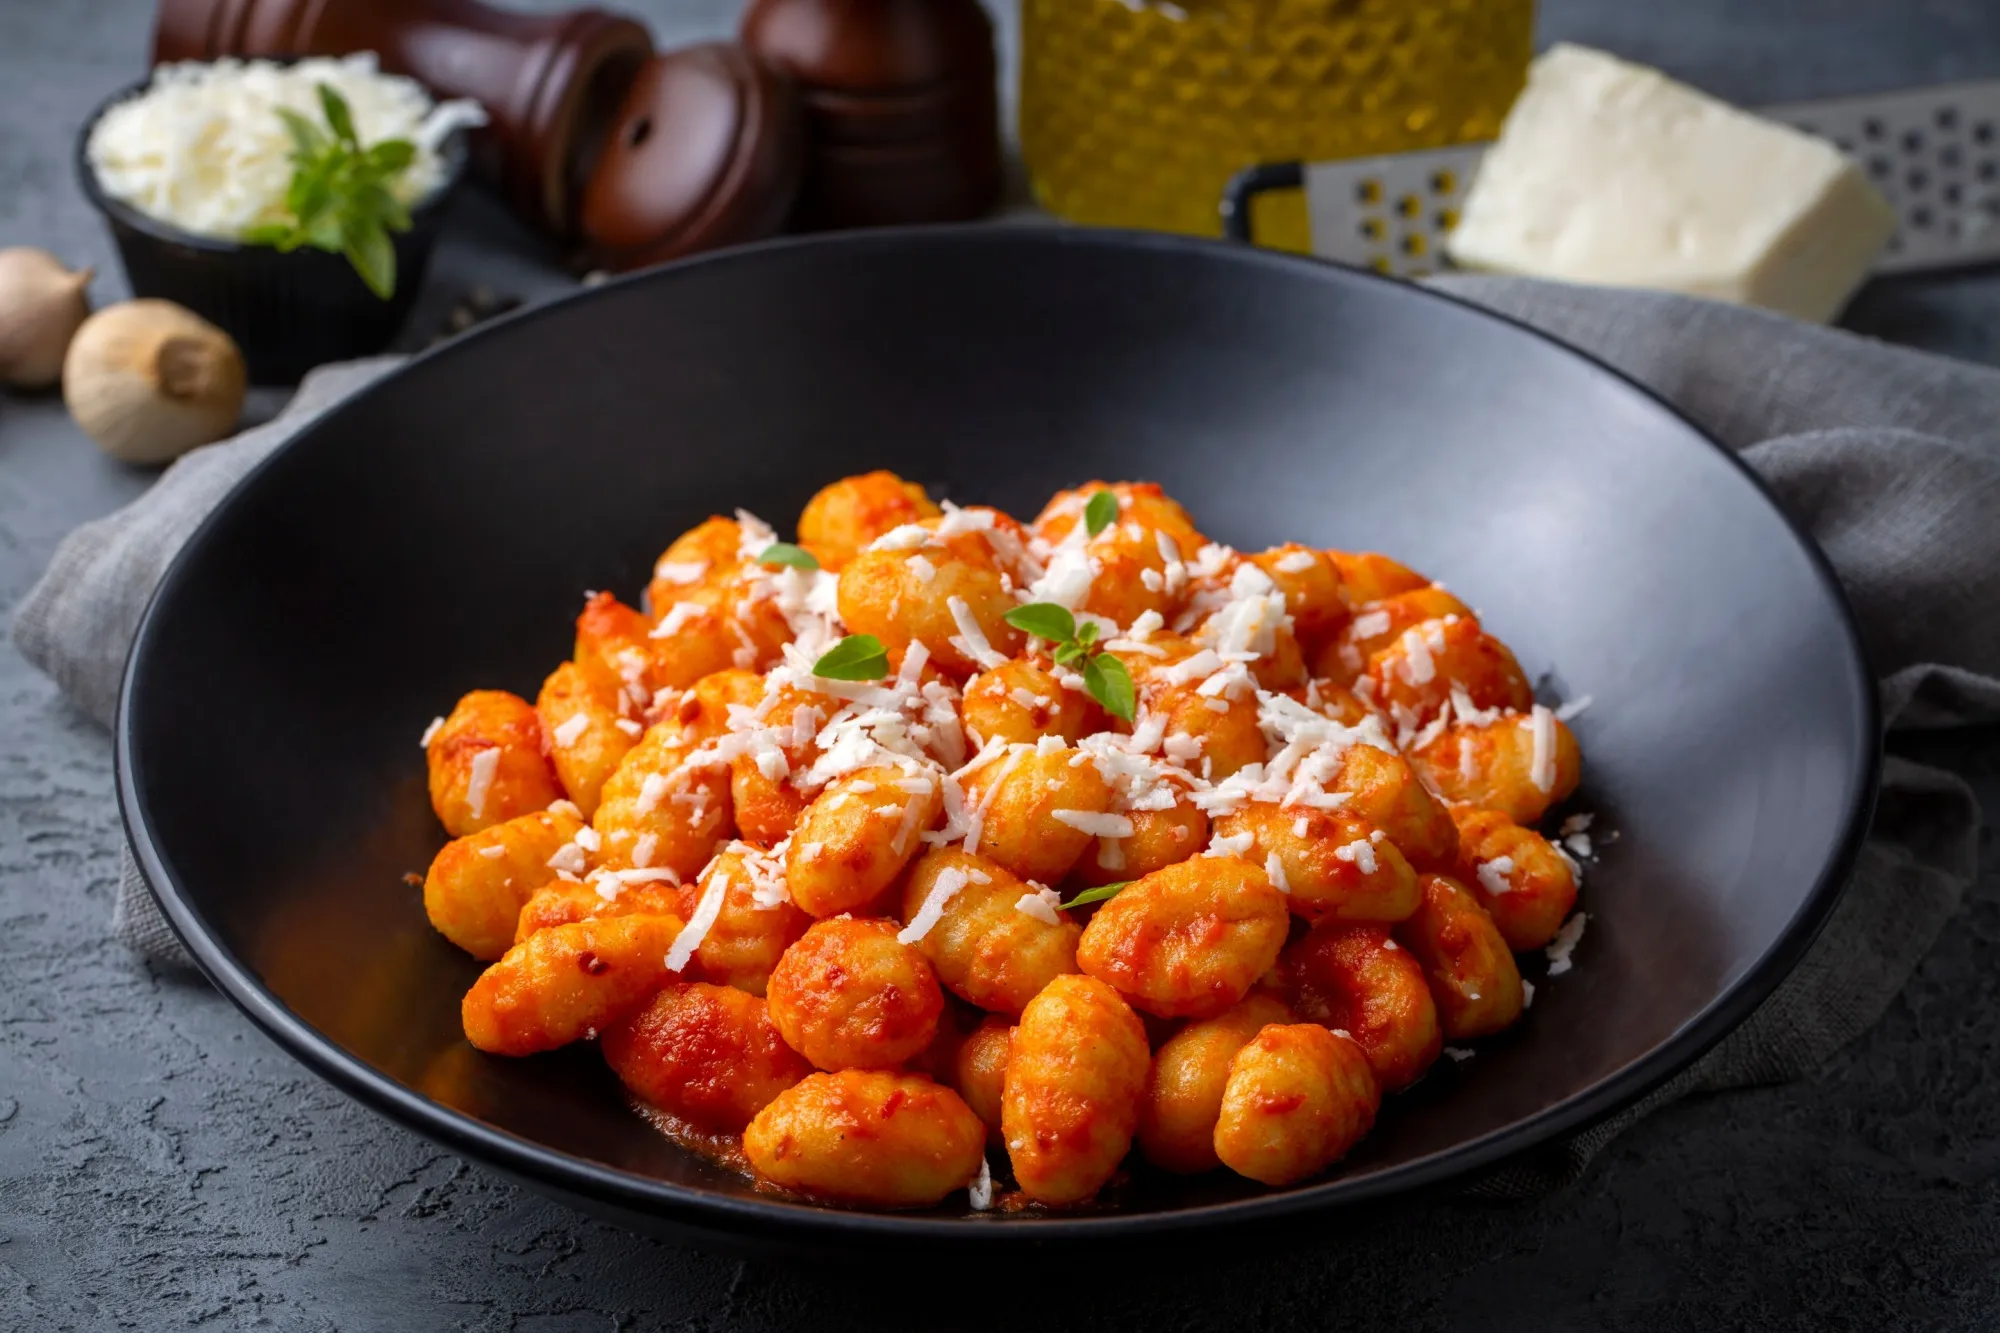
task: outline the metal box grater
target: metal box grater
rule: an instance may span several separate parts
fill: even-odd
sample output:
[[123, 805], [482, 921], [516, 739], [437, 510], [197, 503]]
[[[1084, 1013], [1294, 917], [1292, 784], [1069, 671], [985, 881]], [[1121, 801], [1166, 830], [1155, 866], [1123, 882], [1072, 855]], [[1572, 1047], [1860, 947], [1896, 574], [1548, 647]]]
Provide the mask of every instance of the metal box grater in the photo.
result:
[[[1873, 266], [1877, 274], [1931, 270], [2000, 261], [2000, 79], [1767, 107], [1757, 113], [1830, 140], [1862, 166], [1895, 209], [1900, 224]], [[1399, 276], [1419, 277], [1449, 265], [1443, 247], [1487, 146], [1485, 142], [1410, 153], [1309, 163], [1275, 163], [1252, 168], [1233, 181], [1223, 207], [1226, 230], [1235, 238], [1249, 241], [1249, 203], [1254, 194], [1302, 185], [1307, 194], [1313, 251], [1321, 256]]]

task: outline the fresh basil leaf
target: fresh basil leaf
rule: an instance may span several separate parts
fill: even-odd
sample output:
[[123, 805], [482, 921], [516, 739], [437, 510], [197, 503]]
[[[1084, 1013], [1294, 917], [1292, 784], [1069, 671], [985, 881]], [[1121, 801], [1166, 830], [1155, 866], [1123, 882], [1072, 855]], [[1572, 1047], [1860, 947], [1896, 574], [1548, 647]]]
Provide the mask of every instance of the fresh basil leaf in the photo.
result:
[[323, 131], [307, 118], [288, 108], [277, 108], [277, 113], [285, 125], [293, 143], [293, 158], [295, 163], [317, 159], [327, 146], [327, 139]]
[[330, 253], [343, 253], [348, 245], [347, 228], [339, 212], [329, 207], [319, 213], [310, 224], [301, 227], [298, 235], [297, 244], [307, 244]]
[[1085, 650], [1073, 642], [1065, 642], [1057, 645], [1053, 655], [1056, 665], [1064, 667], [1072, 666], [1084, 657]]
[[393, 295], [396, 279], [396, 261], [393, 246], [386, 232], [372, 222], [350, 226], [346, 229], [343, 250], [355, 270], [374, 294], [380, 299], [387, 300]]
[[378, 142], [366, 150], [366, 161], [378, 176], [384, 179], [391, 179], [400, 174], [412, 164], [416, 155], [415, 145], [408, 140], [392, 139]]
[[1094, 537], [1115, 521], [1120, 509], [1118, 497], [1110, 490], [1101, 490], [1094, 493], [1086, 504], [1085, 521], [1088, 535]]
[[1113, 656], [1101, 654], [1089, 659], [1085, 664], [1083, 673], [1086, 690], [1107, 712], [1129, 724], [1135, 720], [1136, 700], [1133, 682], [1125, 663]]
[[410, 229], [411, 221], [407, 208], [385, 187], [372, 183], [356, 186], [354, 202], [356, 210], [374, 219], [391, 232], [405, 232]]
[[318, 83], [316, 87], [324, 115], [337, 138], [351, 147], [358, 149], [359, 143], [348, 105], [342, 96], [328, 84]]
[[1115, 896], [1133, 881], [1124, 881], [1101, 886], [1084, 891], [1067, 901], [1059, 904], [1059, 910], [1070, 910], [1078, 907], [1105, 901]]
[[1030, 603], [1013, 608], [1003, 617], [1008, 624], [1036, 637], [1058, 643], [1070, 641], [1076, 637], [1076, 622], [1071, 612], [1062, 606], [1052, 603]]
[[886, 650], [876, 635], [848, 635], [818, 659], [813, 669], [816, 676], [834, 680], [859, 681], [880, 679], [888, 673], [889, 663]]
[[1100, 631], [1099, 625], [1094, 621], [1085, 621], [1078, 628], [1075, 641], [1079, 646], [1087, 649], [1095, 643]]
[[766, 548], [758, 557], [758, 564], [770, 566], [787, 566], [807, 571], [819, 569], [819, 563], [809, 551], [791, 543], [777, 542]]
[[285, 244], [294, 234], [294, 227], [281, 223], [264, 223], [255, 225], [244, 230], [239, 237], [242, 242], [252, 245], [265, 245], [283, 248]]

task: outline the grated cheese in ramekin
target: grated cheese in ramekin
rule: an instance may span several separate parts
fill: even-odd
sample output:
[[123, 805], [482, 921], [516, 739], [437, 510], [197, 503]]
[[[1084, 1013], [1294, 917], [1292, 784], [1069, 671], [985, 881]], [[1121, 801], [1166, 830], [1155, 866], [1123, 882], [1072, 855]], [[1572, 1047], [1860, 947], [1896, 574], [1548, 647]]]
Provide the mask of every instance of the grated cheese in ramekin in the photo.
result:
[[146, 91], [109, 107], [93, 126], [85, 152], [104, 193], [186, 232], [232, 240], [254, 225], [287, 220], [284, 199], [293, 174], [292, 139], [276, 108], [285, 107], [324, 127], [317, 85], [325, 82], [348, 103], [362, 145], [403, 138], [417, 148], [412, 164], [390, 186], [401, 202], [414, 207], [444, 183], [447, 167], [440, 148], [454, 131], [487, 123], [478, 103], [462, 99], [437, 104], [414, 79], [380, 73], [374, 53], [364, 52], [337, 58], [306, 58], [290, 64], [232, 59], [164, 65], [157, 68]]

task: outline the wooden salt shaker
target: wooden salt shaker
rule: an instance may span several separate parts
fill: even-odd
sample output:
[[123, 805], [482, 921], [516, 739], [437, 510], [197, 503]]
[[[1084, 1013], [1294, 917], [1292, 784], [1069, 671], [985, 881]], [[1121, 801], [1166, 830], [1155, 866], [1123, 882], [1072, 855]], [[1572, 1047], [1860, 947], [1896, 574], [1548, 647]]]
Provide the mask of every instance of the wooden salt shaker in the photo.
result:
[[789, 76], [798, 87], [807, 133], [805, 175], [791, 225], [802, 230], [955, 221], [983, 216], [997, 204], [1002, 184], [994, 38], [991, 22], [978, 0], [753, 0], [741, 23], [741, 40], [750, 53]]
[[574, 233], [576, 201], [628, 86], [654, 48], [646, 29], [633, 19], [586, 7], [546, 16], [513, 13], [470, 0], [160, 0], [153, 45], [153, 61], [212, 60], [226, 56], [275, 58], [375, 51], [385, 70], [414, 77], [440, 97], [472, 97], [485, 107], [493, 124], [479, 146], [479, 165], [501, 185], [515, 210], [560, 237]]

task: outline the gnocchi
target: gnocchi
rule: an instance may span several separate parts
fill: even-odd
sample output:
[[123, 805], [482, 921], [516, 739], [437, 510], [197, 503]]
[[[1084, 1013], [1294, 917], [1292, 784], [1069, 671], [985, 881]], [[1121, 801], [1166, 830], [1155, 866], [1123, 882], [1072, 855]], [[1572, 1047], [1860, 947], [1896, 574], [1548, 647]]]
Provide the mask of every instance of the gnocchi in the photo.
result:
[[652, 1123], [679, 1142], [807, 1199], [857, 1208], [926, 1208], [959, 1193], [973, 1207], [1060, 1209], [1117, 1199], [1125, 1171], [1231, 1172], [1276, 1188], [1325, 1172], [1355, 1147], [1392, 1095], [1423, 1079], [1448, 1042], [1472, 1041], [1518, 1023], [1532, 993], [1513, 954], [1574, 938], [1581, 868], [1535, 826], [1578, 788], [1582, 754], [1563, 716], [1536, 702], [1521, 663], [1458, 596], [1387, 556], [1288, 543], [1244, 554], [1210, 541], [1182, 506], [1151, 482], [1093, 482], [1057, 494], [1028, 525], [996, 509], [936, 501], [914, 482], [881, 470], [825, 485], [798, 516], [796, 547], [751, 513], [707, 519], [668, 544], [636, 606], [607, 591], [586, 595], [569, 660], [554, 666], [533, 702], [496, 689], [469, 692], [422, 737], [432, 807], [448, 835], [423, 880], [424, 912], [441, 935], [485, 965], [461, 1002], [465, 1063], [591, 1042]]

